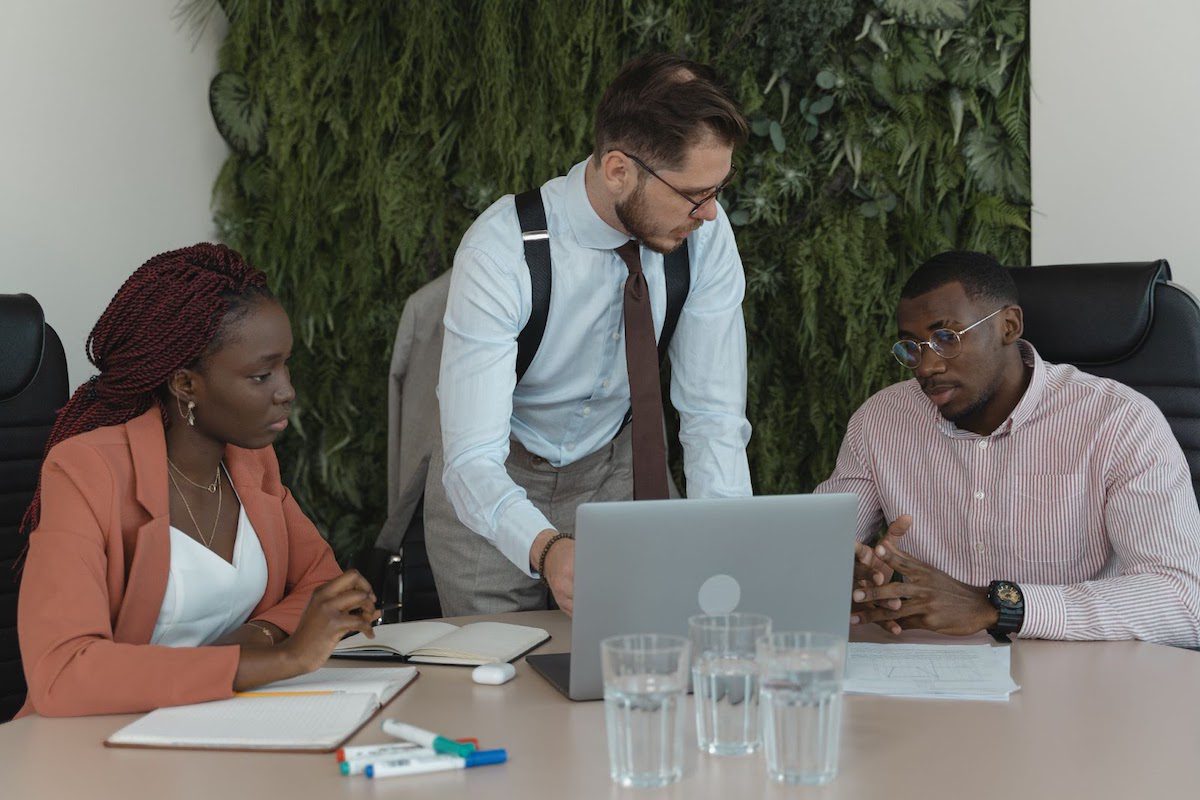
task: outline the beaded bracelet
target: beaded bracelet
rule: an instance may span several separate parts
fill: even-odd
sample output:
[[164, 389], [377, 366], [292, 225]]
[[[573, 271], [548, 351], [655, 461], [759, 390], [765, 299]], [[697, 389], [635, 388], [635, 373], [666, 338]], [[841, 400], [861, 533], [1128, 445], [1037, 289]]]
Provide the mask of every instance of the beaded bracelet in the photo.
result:
[[567, 533], [557, 532], [545, 545], [539, 557], [537, 564], [537, 569], [542, 583], [547, 586], [549, 585], [544, 573], [544, 564], [550, 550], [555, 543], [562, 539], [570, 538]]

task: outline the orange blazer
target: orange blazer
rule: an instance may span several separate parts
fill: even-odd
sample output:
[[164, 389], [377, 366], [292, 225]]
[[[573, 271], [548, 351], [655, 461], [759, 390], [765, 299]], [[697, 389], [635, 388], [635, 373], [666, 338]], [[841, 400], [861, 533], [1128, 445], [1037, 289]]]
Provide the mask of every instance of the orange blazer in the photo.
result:
[[[63, 441], [50, 450], [42, 469], [42, 507], [40, 523], [31, 535], [18, 601], [18, 638], [29, 691], [27, 702], [18, 715], [70, 716], [134, 712], [230, 697], [240, 654], [239, 646], [174, 647], [149, 645], [166, 590], [170, 560], [168, 485], [165, 436], [158, 406], [125, 424], [98, 429]], [[271, 622], [290, 634], [294, 631], [314, 589], [342, 573], [329, 547], [283, 485], [273, 448], [246, 450], [229, 446], [225, 456], [227, 469], [262, 545], [269, 573], [265, 593], [249, 618]]]

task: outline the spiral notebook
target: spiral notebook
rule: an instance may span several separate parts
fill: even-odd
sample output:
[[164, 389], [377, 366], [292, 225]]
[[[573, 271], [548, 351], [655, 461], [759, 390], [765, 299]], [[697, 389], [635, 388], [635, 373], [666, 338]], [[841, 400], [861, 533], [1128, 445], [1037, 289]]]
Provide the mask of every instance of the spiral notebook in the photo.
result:
[[351, 737], [418, 675], [415, 667], [396, 668], [346, 669], [324, 668], [304, 676], [277, 682], [223, 700], [157, 709], [115, 732], [105, 742], [105, 746], [164, 748], [331, 752]]
[[332, 655], [339, 657], [401, 659], [412, 662], [439, 664], [474, 665], [512, 661], [550, 638], [549, 632], [539, 628], [495, 622], [478, 622], [460, 626], [438, 621], [420, 621], [376, 626], [375, 639], [369, 639], [360, 633], [345, 639], [336, 646]]

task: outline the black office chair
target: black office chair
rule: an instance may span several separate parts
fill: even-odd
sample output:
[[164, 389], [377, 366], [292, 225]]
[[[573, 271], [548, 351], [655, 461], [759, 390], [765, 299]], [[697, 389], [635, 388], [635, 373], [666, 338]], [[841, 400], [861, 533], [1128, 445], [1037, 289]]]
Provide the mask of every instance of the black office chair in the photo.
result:
[[44, 447], [57, 413], [68, 399], [68, 376], [63, 346], [56, 332], [44, 321], [41, 306], [30, 295], [0, 295], [0, 723], [9, 720], [19, 710], [25, 699], [26, 685], [21, 665], [16, 626], [18, 580], [13, 567], [27, 540], [18, 530], [18, 525], [32, 497], [40, 470]]
[[1152, 262], [1067, 265], [1009, 268], [1018, 288], [1025, 321], [1025, 335], [1046, 361], [1072, 364], [1085, 371], [1122, 382], [1150, 398], [1162, 410], [1188, 461], [1195, 493], [1200, 501], [1200, 302], [1186, 290], [1170, 281], [1171, 271], [1166, 260]]

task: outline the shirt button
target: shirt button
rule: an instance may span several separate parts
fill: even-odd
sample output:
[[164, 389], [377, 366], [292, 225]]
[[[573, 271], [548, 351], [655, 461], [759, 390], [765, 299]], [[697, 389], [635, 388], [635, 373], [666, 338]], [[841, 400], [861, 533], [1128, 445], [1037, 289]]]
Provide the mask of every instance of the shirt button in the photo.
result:
[[582, 410], [582, 413], [585, 417], [589, 415], [591, 410], [589, 406], [584, 406]]
[[601, 385], [601, 387], [605, 389], [609, 388], [610, 384], [610, 380], [604, 380]]
[[984, 499], [985, 495], [984, 491], [976, 491], [973, 496], [976, 500], [980, 500]]
[[976, 548], [977, 552], [982, 553], [986, 550], [985, 544], [982, 542], [976, 542]]
[[612, 334], [612, 338], [615, 342], [616, 341], [620, 339], [620, 335], [619, 332], [613, 332]]
[[988, 439], [980, 439], [977, 446], [981, 449], [986, 449], [988, 446]]
[[569, 452], [574, 450], [574, 443], [569, 442], [565, 444], [565, 450]]

